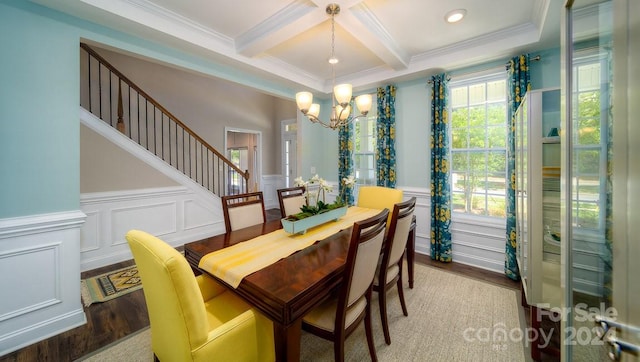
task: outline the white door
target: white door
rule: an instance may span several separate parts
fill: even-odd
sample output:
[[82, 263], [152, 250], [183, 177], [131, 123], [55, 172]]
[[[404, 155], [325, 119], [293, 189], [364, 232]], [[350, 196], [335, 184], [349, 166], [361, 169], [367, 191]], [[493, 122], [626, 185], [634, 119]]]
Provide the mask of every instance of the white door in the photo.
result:
[[628, 361], [640, 361], [640, 262], [640, 164], [638, 160], [640, 153], [640, 88], [637, 84], [640, 80], [640, 0], [567, 0], [563, 16], [563, 100], [564, 104], [562, 144], [563, 215], [562, 220], [564, 306], [562, 324], [562, 358], [567, 361], [602, 361], [610, 358]]
[[281, 135], [282, 143], [281, 147], [282, 153], [282, 169], [285, 187], [289, 187], [293, 186], [293, 180], [298, 176], [297, 165], [297, 126], [296, 119], [282, 121], [281, 126]]

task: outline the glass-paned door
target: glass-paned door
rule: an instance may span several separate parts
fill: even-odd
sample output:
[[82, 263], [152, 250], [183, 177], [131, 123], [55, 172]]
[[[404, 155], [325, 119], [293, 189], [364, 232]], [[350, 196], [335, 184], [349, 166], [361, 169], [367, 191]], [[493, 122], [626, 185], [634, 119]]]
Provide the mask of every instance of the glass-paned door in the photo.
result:
[[[640, 16], [640, 2], [633, 0], [600, 1], [588, 0], [568, 0], [563, 19], [563, 82], [562, 87], [564, 107], [560, 134], [562, 147], [561, 226], [561, 242], [563, 285], [565, 292], [563, 308], [561, 312], [563, 333], [562, 358], [568, 361], [603, 361], [615, 356], [630, 361], [639, 361], [640, 324], [640, 287], [635, 276], [639, 273], [640, 250], [638, 243], [640, 214], [638, 210], [640, 177], [637, 156], [640, 131], [637, 120], [639, 109], [637, 64], [640, 60], [638, 27]], [[639, 349], [634, 353], [625, 353], [625, 347]], [[607, 324], [596, 324], [602, 317]]]

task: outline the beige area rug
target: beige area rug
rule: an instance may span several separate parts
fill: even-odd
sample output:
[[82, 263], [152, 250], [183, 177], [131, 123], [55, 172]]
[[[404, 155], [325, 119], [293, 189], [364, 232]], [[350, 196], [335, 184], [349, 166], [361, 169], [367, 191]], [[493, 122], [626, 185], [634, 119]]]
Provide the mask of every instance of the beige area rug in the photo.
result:
[[[390, 330], [392, 341], [391, 345], [385, 345], [376, 298], [374, 292], [373, 317], [374, 337], [378, 359], [384, 361], [525, 361], [524, 345], [521, 338], [523, 330], [520, 325], [518, 311], [518, 301], [516, 291], [422, 265], [416, 265], [415, 289], [404, 288], [409, 315], [405, 317], [402, 313], [396, 289], [390, 291], [388, 300]], [[128, 337], [89, 356], [86, 361], [152, 361], [152, 357], [149, 328], [132, 337]], [[333, 347], [331, 343], [303, 331], [301, 346], [301, 361], [333, 361]], [[367, 361], [369, 357], [363, 324], [346, 340], [346, 361]]]

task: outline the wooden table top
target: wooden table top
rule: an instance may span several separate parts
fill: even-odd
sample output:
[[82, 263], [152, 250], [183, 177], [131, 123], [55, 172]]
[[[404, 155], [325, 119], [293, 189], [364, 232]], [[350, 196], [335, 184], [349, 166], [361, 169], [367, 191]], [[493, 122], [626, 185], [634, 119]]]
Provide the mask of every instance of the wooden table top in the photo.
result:
[[[247, 276], [234, 291], [256, 307], [276, 323], [286, 326], [300, 318], [321, 301], [329, 296], [331, 292], [341, 281], [352, 229], [349, 227], [333, 235]], [[219, 235], [185, 245], [185, 255], [192, 266], [197, 269], [200, 259], [206, 254], [282, 228], [279, 219], [265, 223]]]

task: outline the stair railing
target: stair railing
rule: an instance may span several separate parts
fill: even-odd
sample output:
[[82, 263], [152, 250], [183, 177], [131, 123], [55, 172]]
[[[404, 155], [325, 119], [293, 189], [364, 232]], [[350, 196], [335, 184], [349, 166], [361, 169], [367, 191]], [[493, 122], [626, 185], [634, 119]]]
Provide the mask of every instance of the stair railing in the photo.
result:
[[80, 105], [89, 111], [190, 178], [218, 196], [230, 195], [248, 192], [249, 170], [243, 171], [199, 136], [134, 83], [125, 76], [85, 43], [81, 43], [81, 96]]

